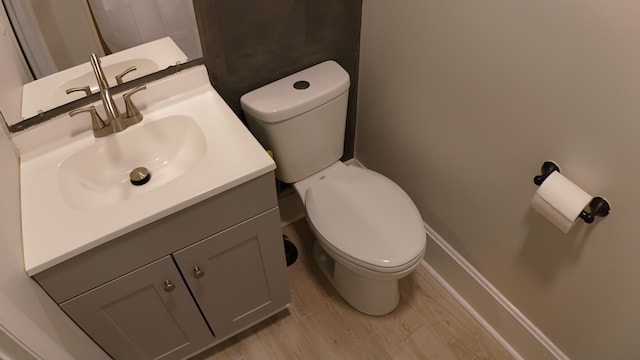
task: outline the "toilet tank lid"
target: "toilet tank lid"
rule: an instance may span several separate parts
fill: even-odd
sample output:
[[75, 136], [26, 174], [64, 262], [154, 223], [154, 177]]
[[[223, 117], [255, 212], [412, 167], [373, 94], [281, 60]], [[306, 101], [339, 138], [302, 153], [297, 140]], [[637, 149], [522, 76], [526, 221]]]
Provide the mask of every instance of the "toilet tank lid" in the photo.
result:
[[329, 60], [298, 72], [266, 85], [241, 96], [241, 105], [244, 112], [258, 120], [270, 123], [282, 121], [296, 116], [320, 106], [336, 98], [348, 90], [350, 84], [349, 75], [342, 67], [333, 60]]

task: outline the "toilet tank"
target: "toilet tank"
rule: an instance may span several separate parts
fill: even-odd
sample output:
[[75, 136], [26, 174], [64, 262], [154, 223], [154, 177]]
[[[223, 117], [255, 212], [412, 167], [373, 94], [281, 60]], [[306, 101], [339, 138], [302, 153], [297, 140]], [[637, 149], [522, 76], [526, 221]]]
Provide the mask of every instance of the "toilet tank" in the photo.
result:
[[241, 97], [241, 105], [252, 133], [265, 148], [273, 151], [277, 166], [276, 175], [282, 182], [293, 183], [305, 178], [327, 167], [340, 159], [343, 153], [344, 139], [348, 99], [349, 79], [348, 73], [334, 61], [326, 61], [281, 79], [250, 92]]

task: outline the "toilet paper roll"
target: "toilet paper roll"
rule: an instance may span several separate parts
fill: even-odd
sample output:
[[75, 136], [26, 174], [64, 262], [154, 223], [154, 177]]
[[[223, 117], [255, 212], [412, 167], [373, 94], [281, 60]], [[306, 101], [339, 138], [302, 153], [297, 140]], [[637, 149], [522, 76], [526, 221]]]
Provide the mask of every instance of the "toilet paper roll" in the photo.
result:
[[569, 232], [576, 222], [582, 210], [589, 204], [593, 197], [557, 171], [553, 171], [547, 178], [538, 189], [531, 202], [531, 206], [557, 227], [564, 233]]

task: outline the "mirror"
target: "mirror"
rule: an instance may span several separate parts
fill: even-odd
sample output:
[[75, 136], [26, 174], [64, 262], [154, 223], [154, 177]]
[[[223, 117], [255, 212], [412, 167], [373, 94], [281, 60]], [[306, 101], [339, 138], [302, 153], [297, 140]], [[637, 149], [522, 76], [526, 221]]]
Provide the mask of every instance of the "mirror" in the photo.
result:
[[[169, 36], [190, 61], [202, 56], [192, 0], [173, 0], [169, 1], [155, 0], [3, 0], [3, 4], [11, 20], [11, 23], [34, 81], [42, 79], [50, 75], [88, 62], [90, 53], [95, 53], [101, 57]], [[68, 103], [78, 98], [78, 95], [69, 97]], [[42, 108], [40, 112], [46, 112], [52, 108]], [[32, 115], [21, 118], [26, 121]], [[136, 78], [132, 76], [123, 80]]]

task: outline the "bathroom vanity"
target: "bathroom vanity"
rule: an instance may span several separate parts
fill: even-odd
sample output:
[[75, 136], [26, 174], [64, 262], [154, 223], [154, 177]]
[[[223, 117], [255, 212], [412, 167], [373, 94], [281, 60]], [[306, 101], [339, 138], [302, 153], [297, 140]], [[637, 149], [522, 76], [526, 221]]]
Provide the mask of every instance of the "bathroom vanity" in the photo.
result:
[[[199, 66], [150, 84], [136, 101], [144, 117], [143, 121], [122, 132], [97, 139], [87, 127], [79, 130], [72, 128], [84, 120], [66, 116], [13, 139], [21, 153], [21, 179], [24, 259], [26, 271], [93, 340], [115, 359], [181, 359], [196, 354], [286, 308], [290, 300], [285, 258], [273, 171], [276, 165], [210, 85], [205, 67]], [[119, 169], [130, 169], [135, 165], [147, 166], [153, 175], [148, 184], [136, 187], [120, 179]]]
[[74, 321], [115, 359], [178, 359], [208, 347], [252, 325], [282, 309], [290, 300], [279, 219], [272, 174], [266, 174], [118, 238], [35, 275], [36, 280]]

